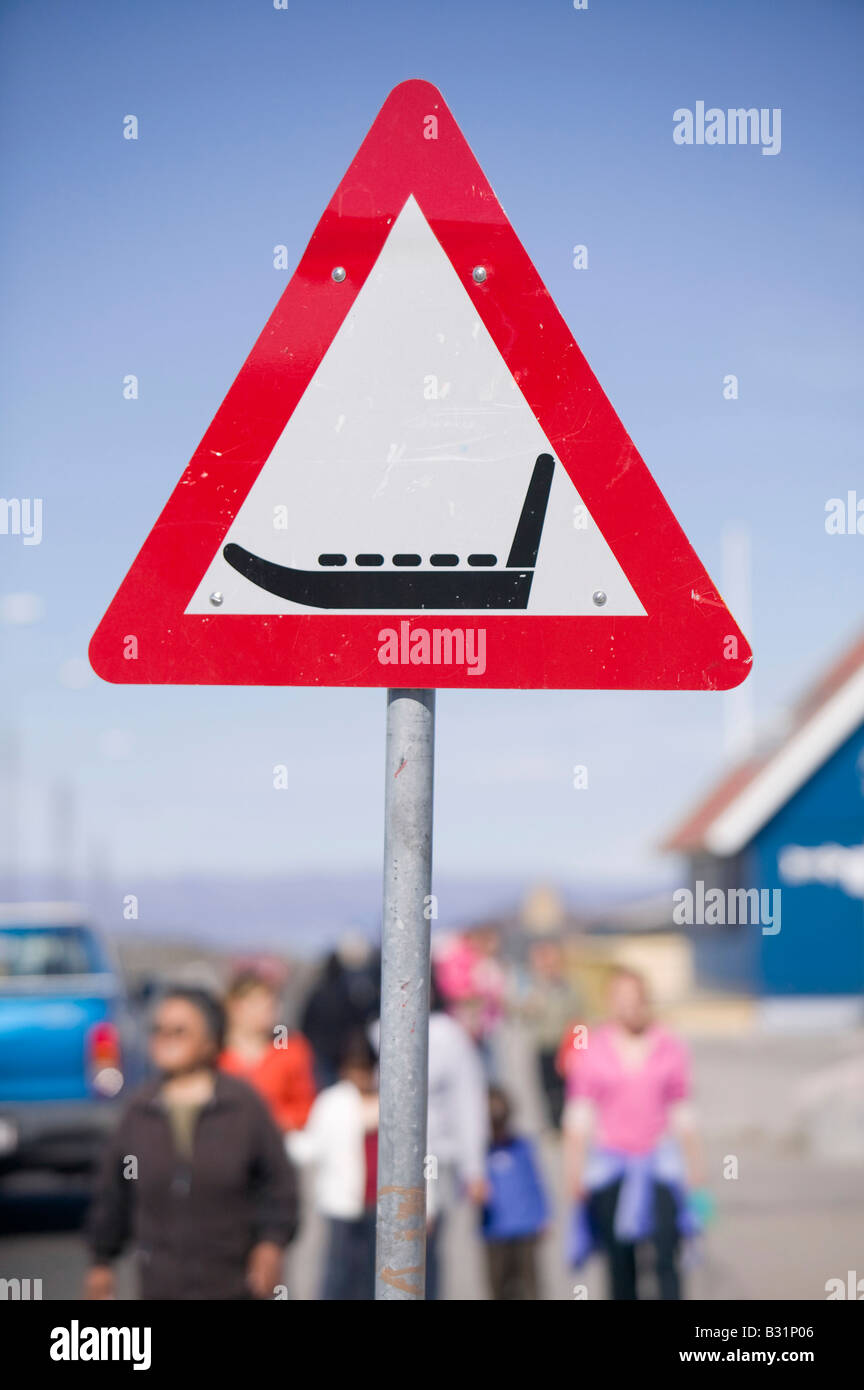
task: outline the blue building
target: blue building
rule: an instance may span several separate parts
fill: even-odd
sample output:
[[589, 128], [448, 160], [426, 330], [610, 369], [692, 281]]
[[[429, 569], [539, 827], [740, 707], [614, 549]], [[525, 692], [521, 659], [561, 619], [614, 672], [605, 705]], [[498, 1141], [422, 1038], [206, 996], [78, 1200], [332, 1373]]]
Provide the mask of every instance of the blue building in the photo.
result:
[[732, 770], [705, 796], [664, 844], [687, 857], [694, 914], [692, 929], [697, 984], [711, 989], [745, 991], [761, 998], [769, 1018], [808, 1014], [829, 1023], [862, 1021], [864, 988], [864, 638], [859, 639], [798, 704], [782, 738]]

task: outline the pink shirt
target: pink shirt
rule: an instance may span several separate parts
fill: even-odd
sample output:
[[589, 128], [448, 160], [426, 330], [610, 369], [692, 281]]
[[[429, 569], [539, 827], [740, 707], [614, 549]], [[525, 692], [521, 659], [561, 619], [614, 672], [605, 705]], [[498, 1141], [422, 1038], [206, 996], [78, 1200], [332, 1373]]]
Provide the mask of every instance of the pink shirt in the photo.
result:
[[596, 1122], [595, 1138], [599, 1146], [634, 1154], [645, 1154], [653, 1149], [666, 1132], [669, 1107], [687, 1097], [690, 1089], [689, 1058], [685, 1045], [671, 1033], [656, 1024], [646, 1033], [647, 1051], [635, 1067], [623, 1061], [611, 1024], [589, 1029], [587, 1048], [575, 1053], [575, 1060], [568, 1077], [568, 1094], [571, 1099], [586, 1099], [594, 1102]]

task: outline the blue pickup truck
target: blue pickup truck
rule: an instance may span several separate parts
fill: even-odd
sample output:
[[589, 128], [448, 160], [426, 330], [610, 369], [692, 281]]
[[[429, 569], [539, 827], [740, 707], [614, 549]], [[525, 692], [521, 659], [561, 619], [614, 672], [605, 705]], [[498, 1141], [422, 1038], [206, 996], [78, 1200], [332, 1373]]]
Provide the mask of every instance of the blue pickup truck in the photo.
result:
[[139, 1031], [117, 965], [101, 937], [87, 922], [85, 913], [72, 904], [0, 904], [0, 1173], [29, 1168], [71, 1172], [89, 1168], [129, 1086], [139, 1079], [142, 1067]]

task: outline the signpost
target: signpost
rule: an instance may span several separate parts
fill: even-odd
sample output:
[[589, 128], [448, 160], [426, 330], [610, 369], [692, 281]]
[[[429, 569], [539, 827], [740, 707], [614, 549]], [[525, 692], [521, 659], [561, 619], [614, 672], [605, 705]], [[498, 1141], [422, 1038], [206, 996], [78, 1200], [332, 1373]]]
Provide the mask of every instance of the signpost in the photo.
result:
[[91, 641], [91, 665], [107, 681], [142, 683], [382, 686], [388, 688], [377, 1298], [422, 1299], [425, 1240], [424, 1189], [434, 714], [435, 688], [729, 689], [749, 674], [751, 652], [570, 333], [437, 89], [411, 80], [392, 91], [328, 206], [295, 272]]
[[432, 834], [435, 692], [426, 690], [390, 690], [387, 697], [387, 712], [380, 1050], [380, 1123], [378, 1157], [378, 1219], [376, 1265], [376, 1298], [381, 1300], [422, 1299], [425, 1280], [425, 1182], [428, 1061]]

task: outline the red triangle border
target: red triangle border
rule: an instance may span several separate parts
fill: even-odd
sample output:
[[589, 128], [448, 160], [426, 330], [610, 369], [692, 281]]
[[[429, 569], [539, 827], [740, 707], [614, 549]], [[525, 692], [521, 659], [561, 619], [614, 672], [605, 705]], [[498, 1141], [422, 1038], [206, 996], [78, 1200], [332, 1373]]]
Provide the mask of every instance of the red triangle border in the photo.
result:
[[[729, 689], [750, 674], [751, 652], [565, 324], [437, 88], [411, 79], [392, 91], [326, 209], [297, 268], [89, 644], [93, 670], [110, 682], [148, 683], [424, 687]], [[639, 597], [648, 616], [417, 615], [410, 626], [486, 629], [486, 670], [480, 678], [457, 666], [381, 665], [377, 656], [380, 630], [405, 622], [407, 614], [185, 615], [185, 608], [377, 259], [394, 221], [411, 193], [416, 199], [549, 441]], [[486, 282], [476, 285], [471, 272], [478, 263], [488, 268]], [[331, 278], [337, 264], [348, 270], [341, 284]]]

